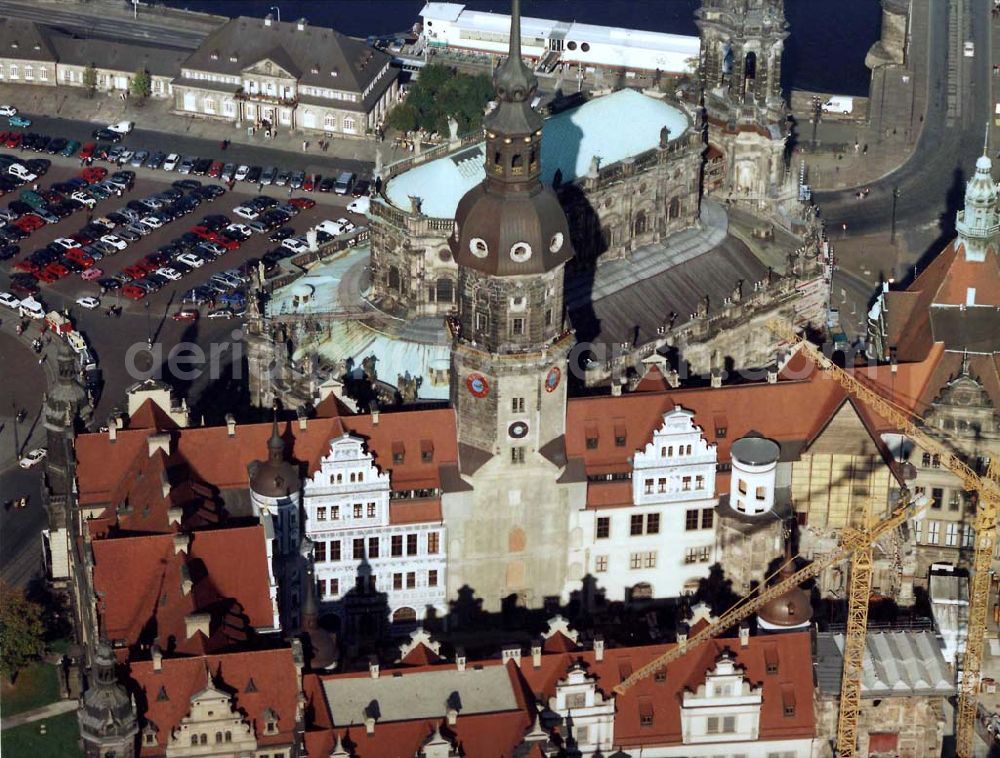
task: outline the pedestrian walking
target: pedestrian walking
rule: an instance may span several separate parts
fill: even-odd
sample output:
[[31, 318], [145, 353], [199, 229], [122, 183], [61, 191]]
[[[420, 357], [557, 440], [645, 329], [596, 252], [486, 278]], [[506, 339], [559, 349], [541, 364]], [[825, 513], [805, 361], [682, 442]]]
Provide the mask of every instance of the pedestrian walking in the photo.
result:
[[307, 151], [308, 145], [308, 141], [303, 141], [302, 144], [302, 148], [303, 152]]

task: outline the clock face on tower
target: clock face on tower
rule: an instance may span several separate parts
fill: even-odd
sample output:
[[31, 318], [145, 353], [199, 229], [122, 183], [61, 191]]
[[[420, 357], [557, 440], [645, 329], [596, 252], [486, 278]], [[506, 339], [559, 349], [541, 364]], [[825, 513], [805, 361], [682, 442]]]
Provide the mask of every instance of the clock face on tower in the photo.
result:
[[490, 388], [487, 379], [482, 375], [478, 373], [470, 373], [466, 379], [466, 386], [468, 391], [474, 396], [478, 398], [486, 397], [489, 393]]
[[527, 423], [520, 421], [512, 422], [508, 427], [508, 434], [511, 439], [523, 439], [528, 433], [529, 429]]
[[554, 365], [548, 372], [545, 378], [545, 390], [548, 392], [552, 392], [558, 387], [561, 377], [561, 372], [559, 368]]

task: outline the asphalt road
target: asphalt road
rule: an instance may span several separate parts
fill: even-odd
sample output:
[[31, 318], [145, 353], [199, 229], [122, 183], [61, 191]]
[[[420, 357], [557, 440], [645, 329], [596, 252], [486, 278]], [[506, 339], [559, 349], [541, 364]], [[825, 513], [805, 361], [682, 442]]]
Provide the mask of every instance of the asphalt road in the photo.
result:
[[76, 11], [69, 8], [59, 8], [51, 4], [37, 6], [0, 0], [0, 16], [14, 17], [39, 22], [73, 33], [99, 38], [155, 43], [164, 46], [195, 50], [207, 34], [203, 31], [179, 27], [165, 18], [151, 18], [151, 13], [145, 8], [134, 20], [130, 18], [125, 24], [120, 18], [103, 17], [92, 12]]
[[[230, 162], [264, 166], [272, 165], [290, 170], [297, 170], [324, 175], [333, 175], [341, 171], [350, 171], [361, 176], [369, 175], [374, 165], [368, 162], [325, 155], [314, 149], [306, 153], [270, 149], [262, 146], [233, 143], [225, 150], [221, 149], [219, 141], [190, 135], [150, 130], [138, 127], [121, 143], [133, 149], [158, 150]], [[50, 115], [24, 112], [33, 124], [23, 131], [74, 139], [83, 143], [95, 141], [92, 136], [96, 128], [106, 125], [87, 121], [66, 119]], [[142, 110], [137, 108], [126, 115], [141, 124]]]
[[[876, 232], [890, 227], [893, 188], [898, 188], [899, 194], [896, 206], [897, 230], [905, 230], [939, 222], [942, 235], [953, 231], [953, 214], [960, 206], [965, 184], [983, 147], [984, 130], [990, 118], [990, 13], [988, 0], [971, 0], [973, 15], [971, 34], [977, 53], [973, 59], [960, 57], [961, 75], [962, 117], [952, 127], [947, 124], [946, 82], [949, 51], [947, 0], [929, 0], [931, 17], [929, 45], [926, 50], [929, 60], [929, 85], [928, 110], [922, 132], [911, 158], [897, 170], [870, 186], [872, 192], [864, 201], [858, 202], [853, 189], [818, 193], [814, 196], [834, 238], [845, 222], [849, 234]], [[921, 55], [920, 41], [916, 40], [910, 49]]]

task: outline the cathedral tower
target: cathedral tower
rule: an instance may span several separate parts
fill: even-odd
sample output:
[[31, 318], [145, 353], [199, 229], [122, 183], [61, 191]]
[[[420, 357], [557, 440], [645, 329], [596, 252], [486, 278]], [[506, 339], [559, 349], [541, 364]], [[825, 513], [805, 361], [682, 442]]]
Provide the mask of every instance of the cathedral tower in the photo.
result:
[[84, 694], [77, 712], [78, 721], [86, 758], [134, 758], [138, 728], [135, 703], [122, 685], [117, 682], [115, 671], [115, 660], [110, 646], [103, 641], [98, 644], [93, 662], [90, 685]]
[[449, 245], [458, 265], [458, 321], [454, 328], [451, 393], [457, 417], [461, 472], [474, 489], [469, 502], [455, 506], [454, 519], [466, 525], [448, 531], [465, 539], [454, 539], [448, 561], [458, 560], [449, 573], [449, 595], [468, 584], [483, 598], [488, 608], [499, 608], [500, 598], [516, 594], [524, 604], [535, 604], [544, 595], [558, 595], [563, 571], [559, 545], [564, 542], [566, 497], [557, 482], [565, 462], [564, 445], [567, 357], [574, 340], [564, 323], [563, 269], [573, 255], [567, 221], [554, 191], [540, 181], [542, 117], [530, 107], [538, 80], [521, 59], [519, 2], [513, 2], [509, 57], [494, 73], [497, 107], [485, 117], [486, 178], [460, 200]]
[[961, 246], [966, 262], [983, 262], [991, 248], [995, 251], [1000, 230], [1000, 215], [997, 211], [998, 188], [991, 175], [992, 163], [988, 155], [988, 131], [987, 142], [984, 146], [983, 154], [977, 159], [975, 174], [967, 183], [963, 210], [958, 211], [956, 219], [957, 244]]
[[782, 0], [704, 0], [697, 14], [697, 23], [701, 31], [702, 60], [701, 65], [702, 87], [711, 145], [723, 154], [726, 164], [726, 177], [722, 192], [738, 201], [746, 201], [761, 207], [780, 199], [788, 192], [785, 170], [785, 148], [787, 109], [781, 92], [781, 65], [784, 41], [789, 34]]

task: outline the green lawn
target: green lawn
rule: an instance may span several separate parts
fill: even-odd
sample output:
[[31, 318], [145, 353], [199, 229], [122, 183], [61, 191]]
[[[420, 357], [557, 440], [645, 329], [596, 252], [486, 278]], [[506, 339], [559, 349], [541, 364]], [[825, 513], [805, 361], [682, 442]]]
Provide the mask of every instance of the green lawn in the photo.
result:
[[32, 664], [21, 672], [12, 687], [6, 679], [0, 686], [0, 718], [4, 718], [54, 702], [59, 699], [59, 687], [57, 670], [55, 666], [39, 661]]
[[80, 758], [83, 754], [79, 744], [79, 735], [76, 712], [72, 711], [43, 721], [46, 726], [46, 735], [39, 734], [39, 722], [29, 723], [0, 732], [0, 750], [6, 758], [34, 758], [41, 756], [48, 758]]

